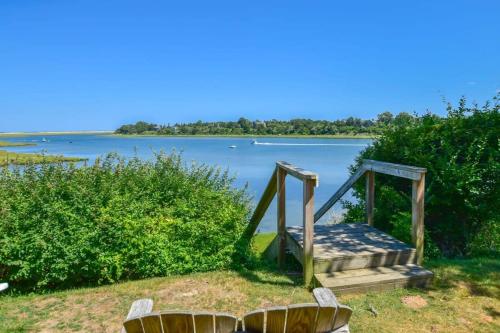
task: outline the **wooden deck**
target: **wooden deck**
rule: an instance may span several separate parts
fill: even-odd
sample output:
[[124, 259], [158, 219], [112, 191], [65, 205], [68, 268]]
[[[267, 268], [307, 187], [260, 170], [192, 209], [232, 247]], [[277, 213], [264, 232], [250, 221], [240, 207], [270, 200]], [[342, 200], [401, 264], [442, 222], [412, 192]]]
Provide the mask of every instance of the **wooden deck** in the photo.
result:
[[[313, 250], [314, 276], [316, 284], [330, 288], [337, 292], [351, 292], [409, 286], [424, 286], [432, 276], [432, 272], [424, 269], [416, 264], [417, 258], [415, 249], [367, 224], [357, 223], [353, 224], [323, 225], [314, 225]], [[302, 227], [287, 227], [287, 247], [296, 258], [302, 263], [303, 253], [303, 232]]]

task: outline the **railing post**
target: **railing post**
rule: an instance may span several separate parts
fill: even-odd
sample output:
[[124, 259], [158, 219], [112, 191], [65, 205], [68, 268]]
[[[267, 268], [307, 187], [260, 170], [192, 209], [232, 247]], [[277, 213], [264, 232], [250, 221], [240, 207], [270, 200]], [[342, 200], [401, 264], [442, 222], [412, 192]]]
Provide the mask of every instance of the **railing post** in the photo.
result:
[[368, 225], [373, 226], [374, 224], [374, 200], [375, 192], [374, 194], [375, 180], [375, 173], [372, 171], [367, 171], [366, 174], [366, 221]]
[[412, 185], [412, 241], [416, 249], [417, 257], [417, 264], [421, 265], [423, 260], [424, 244], [424, 203], [425, 181], [425, 173], [421, 173], [421, 177], [420, 180], [413, 180]]
[[285, 207], [286, 203], [286, 192], [285, 183], [287, 172], [278, 166], [277, 167], [277, 220], [278, 254], [278, 266], [283, 270], [285, 263], [286, 239], [286, 211]]
[[314, 226], [314, 188], [316, 184], [316, 179], [305, 179], [303, 182], [303, 251], [304, 249], [303, 258], [304, 281], [306, 286], [311, 286], [314, 272], [313, 261], [313, 248]]

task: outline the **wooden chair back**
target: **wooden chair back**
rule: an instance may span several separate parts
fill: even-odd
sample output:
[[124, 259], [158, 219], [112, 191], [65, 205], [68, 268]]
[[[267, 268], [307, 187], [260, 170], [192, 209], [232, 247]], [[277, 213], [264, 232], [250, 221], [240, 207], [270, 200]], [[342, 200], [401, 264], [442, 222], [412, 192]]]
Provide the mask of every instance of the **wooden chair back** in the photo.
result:
[[347, 324], [348, 324], [350, 318], [352, 314], [352, 309], [347, 306], [343, 305], [339, 305], [337, 309], [337, 313], [335, 319], [333, 327], [333, 330], [336, 330], [342, 327]]
[[243, 317], [243, 328], [245, 332], [252, 333], [322, 333], [331, 332], [333, 327], [337, 308], [334, 306], [328, 306], [320, 307], [315, 303], [301, 304], [291, 305], [287, 307], [274, 307], [250, 312]]
[[156, 312], [133, 318], [126, 320], [123, 325], [126, 333], [234, 333], [237, 328], [238, 319], [231, 315], [223, 313], [198, 312], [180, 311], [168, 311], [160, 313]]

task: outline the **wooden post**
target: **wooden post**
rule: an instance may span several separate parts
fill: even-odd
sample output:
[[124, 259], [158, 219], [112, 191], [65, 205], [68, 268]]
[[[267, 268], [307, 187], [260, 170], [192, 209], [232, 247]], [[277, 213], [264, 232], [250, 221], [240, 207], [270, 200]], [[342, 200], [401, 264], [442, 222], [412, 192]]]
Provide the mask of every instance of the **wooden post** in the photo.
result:
[[314, 226], [314, 188], [316, 184], [316, 179], [305, 179], [303, 182], [303, 247], [304, 251], [303, 256], [303, 260], [304, 282], [307, 287], [311, 287], [314, 272], [313, 261], [313, 248]]
[[375, 173], [372, 171], [367, 171], [366, 174], [366, 221], [368, 225], [373, 226], [374, 224], [374, 200], [375, 192], [374, 194], [375, 180]]
[[412, 241], [416, 249], [417, 257], [417, 264], [421, 265], [423, 260], [424, 244], [424, 203], [425, 181], [425, 173], [422, 173], [420, 180], [413, 180], [412, 187]]
[[278, 266], [283, 270], [285, 263], [286, 239], [286, 208], [285, 210], [286, 202], [286, 192], [285, 183], [287, 172], [278, 166], [277, 167], [277, 227], [278, 247], [277, 251], [278, 255]]

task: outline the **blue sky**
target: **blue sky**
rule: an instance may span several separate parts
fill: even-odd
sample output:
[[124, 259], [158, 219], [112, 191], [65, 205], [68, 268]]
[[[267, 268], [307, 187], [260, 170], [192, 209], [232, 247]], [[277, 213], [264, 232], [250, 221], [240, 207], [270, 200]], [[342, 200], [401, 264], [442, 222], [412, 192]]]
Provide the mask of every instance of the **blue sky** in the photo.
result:
[[423, 113], [427, 109], [439, 114], [444, 112], [443, 97], [454, 102], [462, 95], [480, 103], [494, 96], [500, 87], [500, 1], [290, 1], [121, 1], [3, 0], [0, 4], [0, 131], [83, 130], [113, 129], [121, 124], [143, 120], [160, 123], [169, 123], [202, 120], [233, 120], [242, 116], [253, 119], [288, 119], [298, 117], [334, 119], [352, 116], [371, 118], [386, 110], [396, 113], [403, 111]]

